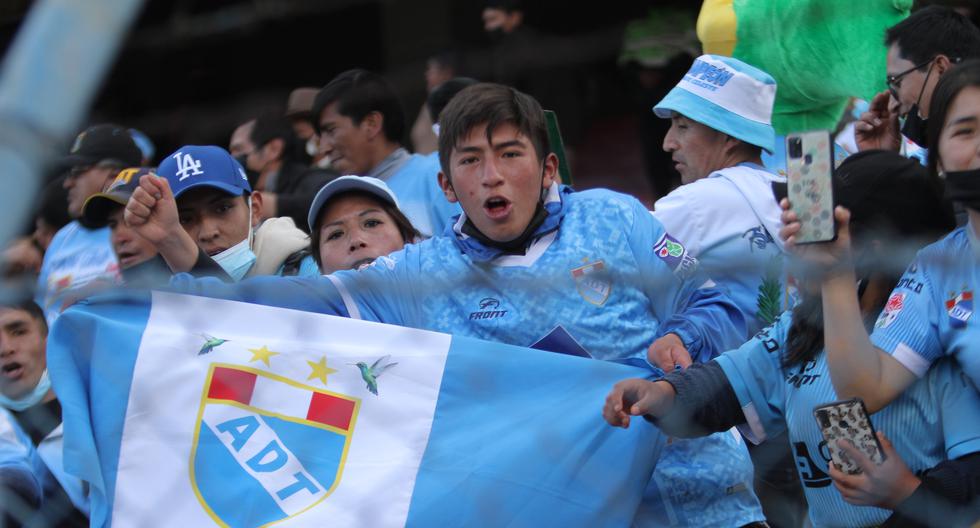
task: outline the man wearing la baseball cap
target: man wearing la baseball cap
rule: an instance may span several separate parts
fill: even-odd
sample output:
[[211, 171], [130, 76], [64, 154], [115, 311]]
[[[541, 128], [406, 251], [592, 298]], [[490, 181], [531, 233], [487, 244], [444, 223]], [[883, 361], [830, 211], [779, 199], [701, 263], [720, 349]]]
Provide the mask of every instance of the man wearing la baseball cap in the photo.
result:
[[[777, 85], [768, 73], [737, 59], [713, 55], [703, 55], [695, 60], [687, 74], [652, 110], [658, 117], [671, 120], [671, 126], [663, 142], [664, 151], [670, 152], [682, 179], [682, 185], [655, 203], [653, 214], [698, 259], [710, 278], [728, 290], [734, 302], [745, 315], [751, 335], [770, 324], [780, 313], [789, 308], [782, 269], [784, 252], [778, 233], [781, 212], [771, 186], [786, 179], [762, 167], [762, 151], [773, 152], [776, 140], [771, 118]], [[793, 459], [783, 441], [765, 443], [777, 452], [759, 453], [761, 446], [749, 451], [755, 460], [766, 459], [767, 463], [759, 468], [761, 482], [781, 481], [780, 490], [755, 486], [765, 507], [770, 496], [785, 503], [795, 494], [786, 490], [799, 487], [792, 467], [783, 462]], [[651, 362], [663, 366], [673, 362], [671, 358], [650, 358]]]
[[68, 171], [63, 185], [68, 195], [68, 214], [76, 220], [64, 226], [54, 237], [46, 252], [38, 280], [36, 301], [44, 310], [48, 325], [53, 324], [67, 299], [75, 298], [75, 291], [93, 281], [116, 282], [119, 275], [118, 264], [109, 241], [110, 232], [107, 228], [91, 228], [80, 221], [85, 200], [105, 187], [122, 168], [140, 165], [142, 154], [127, 128], [113, 124], [101, 124], [90, 127], [77, 136], [67, 156], [60, 161]]
[[226, 151], [220, 147], [188, 145], [180, 148], [162, 161], [156, 175], [142, 176], [126, 207], [125, 220], [139, 235], [153, 243], [174, 272], [191, 272], [196, 275], [213, 274], [217, 266], [236, 282], [247, 276], [266, 275], [319, 275], [315, 262], [310, 255], [308, 236], [295, 226], [291, 217], [271, 218], [260, 224], [262, 203], [261, 195], [252, 191], [243, 167]]

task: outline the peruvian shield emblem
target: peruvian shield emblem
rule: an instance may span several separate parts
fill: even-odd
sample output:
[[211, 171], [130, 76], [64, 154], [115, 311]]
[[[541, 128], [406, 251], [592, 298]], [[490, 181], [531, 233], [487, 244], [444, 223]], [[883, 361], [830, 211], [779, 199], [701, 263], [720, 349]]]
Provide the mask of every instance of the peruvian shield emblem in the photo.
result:
[[964, 291], [953, 298], [947, 300], [945, 304], [950, 320], [950, 327], [959, 329], [965, 328], [967, 322], [972, 315], [973, 311], [973, 298], [972, 291]]
[[192, 485], [201, 504], [219, 526], [252, 527], [262, 526], [299, 515], [325, 499], [339, 484], [360, 402], [355, 398], [301, 384], [290, 379], [247, 367], [218, 363], [212, 364], [202, 393], [190, 463]]
[[598, 306], [604, 305], [611, 292], [611, 283], [604, 262], [600, 260], [571, 270], [572, 275], [578, 291], [583, 298], [587, 301]]

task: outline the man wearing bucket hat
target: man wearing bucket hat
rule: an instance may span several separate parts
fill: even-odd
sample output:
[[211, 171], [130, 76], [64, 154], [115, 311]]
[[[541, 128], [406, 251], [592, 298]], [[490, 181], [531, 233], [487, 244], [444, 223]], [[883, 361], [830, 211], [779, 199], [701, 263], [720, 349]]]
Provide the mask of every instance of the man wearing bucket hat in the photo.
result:
[[[762, 151], [772, 153], [776, 139], [771, 119], [777, 84], [767, 73], [737, 59], [705, 54], [695, 60], [687, 75], [652, 109], [658, 117], [672, 120], [662, 148], [671, 154], [682, 180], [682, 185], [655, 203], [653, 214], [679, 239], [698, 260], [712, 279], [725, 288], [746, 317], [751, 335], [772, 323], [788, 306], [783, 269], [784, 248], [778, 235], [781, 211], [772, 190], [773, 184], [786, 179], [762, 167]], [[802, 519], [801, 493], [786, 442], [776, 441], [750, 450], [756, 465], [756, 490], [770, 519]], [[649, 361], [666, 369], [692, 362], [680, 351], [650, 348]]]
[[[310, 254], [308, 236], [296, 227], [292, 219], [287, 217], [268, 219], [260, 224], [262, 196], [252, 191], [243, 168], [229, 153], [219, 146], [183, 146], [167, 157], [158, 167], [158, 175], [143, 175], [126, 205], [125, 220], [139, 235], [153, 243], [174, 272], [191, 272], [195, 275], [210, 274], [217, 266], [236, 282], [247, 276], [268, 275], [319, 275], [317, 267]], [[153, 204], [160, 213], [150, 218], [147, 203]]]
[[[728, 288], [739, 307], [749, 318], [749, 330], [753, 333], [772, 322], [782, 310], [781, 283], [769, 284], [767, 280], [778, 280], [783, 251], [775, 236], [779, 226], [780, 210], [772, 191], [772, 183], [786, 180], [762, 167], [761, 152], [772, 152], [776, 135], [770, 121], [777, 84], [768, 74], [739, 60], [727, 57], [704, 55], [695, 60], [689, 72], [652, 110], [659, 117], [672, 120], [662, 148], [670, 153], [682, 178], [682, 186], [656, 202], [653, 213], [699, 260], [713, 280]], [[764, 296], [759, 288], [765, 283]]]

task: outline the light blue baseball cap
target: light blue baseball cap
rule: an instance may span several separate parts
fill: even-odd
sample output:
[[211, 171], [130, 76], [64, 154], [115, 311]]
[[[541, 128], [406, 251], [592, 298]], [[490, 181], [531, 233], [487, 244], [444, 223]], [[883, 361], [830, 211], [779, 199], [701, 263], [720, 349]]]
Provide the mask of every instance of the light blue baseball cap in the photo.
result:
[[682, 79], [652, 110], [659, 118], [672, 118], [676, 113], [750, 144], [758, 146], [772, 154], [775, 144], [775, 132], [771, 124], [772, 114], [776, 91], [776, 82], [769, 74], [735, 58], [713, 55], [702, 55], [695, 60], [692, 66]]
[[315, 228], [315, 223], [320, 214], [321, 210], [330, 199], [341, 193], [355, 191], [365, 192], [399, 208], [397, 197], [384, 181], [374, 177], [351, 175], [344, 175], [330, 181], [319, 190], [312, 203], [308, 215], [308, 223], [311, 233]]
[[190, 189], [204, 186], [216, 188], [232, 195], [241, 195], [252, 191], [245, 172], [241, 165], [224, 148], [213, 146], [185, 145], [165, 158], [160, 164], [157, 170], [158, 175], [167, 179], [175, 198]]

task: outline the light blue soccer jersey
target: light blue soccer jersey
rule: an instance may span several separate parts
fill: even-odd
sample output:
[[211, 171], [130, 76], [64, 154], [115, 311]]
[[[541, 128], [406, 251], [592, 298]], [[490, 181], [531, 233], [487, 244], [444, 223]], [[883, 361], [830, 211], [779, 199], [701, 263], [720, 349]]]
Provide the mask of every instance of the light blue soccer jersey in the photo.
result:
[[[631, 358], [645, 360], [647, 348], [656, 338], [672, 331], [682, 338], [695, 360], [705, 360], [744, 341], [744, 317], [719, 288], [700, 288], [706, 282], [682, 244], [673, 239], [636, 199], [601, 189], [577, 193], [563, 193], [563, 216], [558, 229], [534, 242], [525, 255], [500, 257], [486, 264], [473, 261], [451, 237], [441, 236], [408, 246], [360, 271], [343, 271], [317, 279], [250, 279], [231, 287], [207, 279], [181, 285], [188, 292], [311, 311], [338, 314], [529, 347], [560, 327], [594, 358], [608, 360]], [[713, 525], [736, 526], [762, 519], [761, 510], [751, 488], [752, 470], [745, 445], [729, 432], [677, 443], [677, 449], [666, 448], [648, 493], [650, 498], [637, 519], [638, 525]]]
[[49, 328], [64, 308], [66, 301], [70, 302], [83, 295], [79, 293], [80, 289], [97, 280], [104, 281], [108, 284], [117, 284], [120, 280], [119, 264], [110, 243], [110, 230], [106, 227], [98, 229], [86, 229], [76, 221], [72, 221], [57, 232], [45, 254], [38, 280], [37, 290], [35, 300], [44, 311]]
[[458, 204], [448, 202], [438, 183], [439, 161], [436, 153], [425, 156], [414, 153], [386, 182], [398, 199], [400, 209], [425, 237], [441, 234], [454, 216], [459, 215], [461, 211]]
[[[893, 513], [883, 509], [853, 506], [846, 503], [833, 485], [828, 473], [830, 455], [813, 414], [814, 407], [839, 400], [832, 385], [825, 354], [822, 350], [813, 360], [785, 369], [780, 366], [791, 321], [791, 313], [787, 312], [776, 323], [736, 350], [724, 353], [715, 360], [723, 369], [741, 404], [748, 424], [739, 427], [751, 438], [759, 440], [787, 431], [809, 508], [810, 519], [815, 527], [873, 526], [882, 522]], [[943, 360], [889, 405], [871, 417], [875, 429], [882, 432], [891, 440], [900, 456], [914, 473], [925, 470], [948, 458], [953, 459], [980, 450], [980, 396], [969, 384], [955, 361]]]
[[922, 377], [934, 361], [943, 356], [954, 356], [975, 385], [980, 387], [980, 325], [975, 314], [974, 294], [980, 284], [980, 243], [971, 236], [971, 227], [968, 225], [955, 230], [943, 239], [921, 250], [892, 293], [875, 326], [871, 339], [874, 344], [891, 355], [916, 375]]

